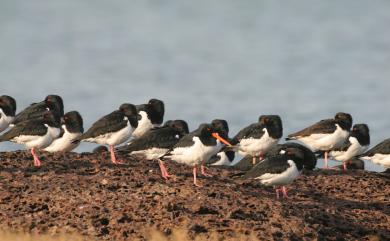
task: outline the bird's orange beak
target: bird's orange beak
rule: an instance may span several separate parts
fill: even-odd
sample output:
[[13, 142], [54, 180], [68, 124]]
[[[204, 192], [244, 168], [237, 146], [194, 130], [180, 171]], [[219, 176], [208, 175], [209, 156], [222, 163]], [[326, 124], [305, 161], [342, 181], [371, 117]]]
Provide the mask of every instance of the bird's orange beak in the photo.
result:
[[229, 142], [220, 136], [219, 135], [219, 134], [215, 132], [211, 134], [213, 135], [212, 136], [217, 139], [221, 141], [223, 143], [229, 146], [232, 146]]

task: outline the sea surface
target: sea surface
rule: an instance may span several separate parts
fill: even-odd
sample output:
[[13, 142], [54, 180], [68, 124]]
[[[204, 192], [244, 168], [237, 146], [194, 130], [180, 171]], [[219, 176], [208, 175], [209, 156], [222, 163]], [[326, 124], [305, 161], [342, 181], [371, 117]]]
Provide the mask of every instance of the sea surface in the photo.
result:
[[[373, 146], [390, 136], [390, 13], [390, 1], [336, 0], [325, 1], [313, 0], [286, 1], [264, 0], [167, 1], [159, 0], [97, 0], [91, 1], [69, 0], [40, 0], [36, 1], [6, 0], [0, 2], [0, 94], [6, 94], [16, 97], [19, 111], [33, 102], [41, 101], [47, 94], [58, 94], [63, 97], [66, 111], [77, 110], [83, 115], [86, 129], [100, 117], [114, 110], [123, 102], [138, 104], [147, 102], [151, 98], [164, 99], [166, 106], [166, 119], [186, 119], [193, 130], [202, 122], [208, 122], [215, 118], [228, 119], [232, 135], [245, 126], [256, 121], [260, 114], [279, 114], [283, 120], [285, 136], [322, 119], [333, 117], [336, 112], [342, 111], [352, 113], [355, 123], [367, 123], [370, 127]], [[14, 150], [22, 147], [12, 143], [0, 143], [0, 151]], [[76, 152], [89, 151], [97, 145], [82, 143]], [[382, 171], [382, 167], [367, 162], [367, 170]]]

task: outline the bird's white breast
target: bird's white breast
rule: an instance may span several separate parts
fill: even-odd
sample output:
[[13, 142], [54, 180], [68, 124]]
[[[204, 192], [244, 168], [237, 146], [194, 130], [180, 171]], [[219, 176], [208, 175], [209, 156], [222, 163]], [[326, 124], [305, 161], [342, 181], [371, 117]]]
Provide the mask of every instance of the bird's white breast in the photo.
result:
[[265, 152], [278, 143], [279, 139], [275, 139], [269, 136], [269, 134], [266, 128], [263, 129], [264, 133], [261, 138], [257, 139], [258, 138], [250, 138], [242, 139], [239, 144], [239, 153], [244, 156], [247, 155], [256, 156], [263, 155]]
[[302, 137], [297, 137], [296, 139], [302, 142], [307, 146], [313, 151], [324, 150], [331, 150], [331, 149], [340, 147], [348, 137], [349, 136], [349, 132], [345, 130], [343, 130], [338, 124], [334, 124], [336, 125], [336, 129], [333, 133], [327, 134], [313, 134], [308, 136]]
[[45, 148], [45, 151], [52, 152], [66, 151], [70, 151], [77, 147], [78, 146], [80, 142], [73, 143], [77, 138], [81, 136], [82, 133], [72, 133], [68, 131], [65, 125], [63, 125], [62, 128], [64, 129], [64, 133], [61, 137], [54, 140], [49, 146]]
[[287, 161], [290, 166], [286, 170], [281, 173], [277, 174], [273, 173], [266, 173], [255, 179], [260, 179], [260, 182], [265, 185], [285, 185], [290, 183], [298, 177], [300, 173], [297, 168], [295, 163], [291, 160]]
[[140, 111], [139, 114], [141, 115], [141, 119], [138, 121], [138, 125], [137, 127], [132, 134], [133, 137], [138, 138], [145, 134], [148, 131], [154, 127], [154, 126], [148, 118], [147, 113], [144, 111]]

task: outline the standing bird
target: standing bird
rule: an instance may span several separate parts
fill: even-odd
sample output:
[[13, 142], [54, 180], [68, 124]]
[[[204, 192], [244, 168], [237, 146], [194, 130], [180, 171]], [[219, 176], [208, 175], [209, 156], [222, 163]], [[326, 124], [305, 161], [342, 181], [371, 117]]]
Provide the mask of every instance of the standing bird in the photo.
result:
[[279, 200], [279, 192], [282, 192], [284, 198], [288, 198], [287, 190], [285, 185], [292, 183], [300, 174], [303, 168], [304, 154], [302, 150], [298, 148], [290, 147], [281, 150], [279, 154], [267, 157], [262, 161], [255, 166], [250, 170], [242, 177], [245, 179], [258, 179], [264, 185], [269, 186], [273, 186], [277, 187], [282, 186], [281, 188], [276, 188], [276, 195]]
[[[215, 149], [216, 152], [207, 160], [203, 160], [201, 166], [201, 174], [205, 176], [212, 177], [212, 175], [206, 172], [205, 163], [209, 164], [211, 159], [215, 160], [214, 155], [217, 159], [218, 157], [222, 158], [227, 157], [225, 158], [229, 160], [231, 156], [232, 151], [221, 151], [222, 148], [224, 143], [222, 143], [217, 138], [218, 145], [221, 149]], [[227, 121], [222, 119], [214, 119], [211, 123], [215, 131], [219, 133], [220, 137], [224, 139], [229, 141], [228, 132], [229, 134], [229, 127]], [[225, 153], [229, 152], [229, 157]], [[233, 153], [233, 160], [234, 158], [234, 151]]]
[[352, 118], [350, 114], [340, 112], [335, 115], [334, 119], [328, 119], [322, 120], [298, 132], [288, 135], [288, 139], [287, 137], [286, 140], [297, 140], [303, 143], [310, 148], [313, 152], [320, 151], [324, 151], [325, 168], [329, 168], [328, 165], [328, 152], [333, 149], [341, 146], [345, 141], [348, 137], [352, 124]]
[[134, 131], [132, 135], [134, 138], [138, 138], [145, 134], [148, 130], [152, 129], [152, 128], [160, 126], [163, 122], [164, 112], [165, 110], [163, 101], [156, 99], [150, 99], [148, 103], [147, 104], [137, 105], [136, 107], [139, 115], [141, 115], [141, 119], [138, 122], [138, 126]]
[[263, 115], [259, 117], [259, 122], [250, 125], [241, 130], [231, 141], [233, 145], [237, 145], [232, 149], [238, 149], [240, 154], [252, 156], [253, 165], [255, 165], [257, 157], [261, 160], [269, 149], [277, 144], [283, 134], [283, 129], [281, 117], [277, 115]]
[[128, 144], [120, 147], [117, 150], [119, 154], [124, 155], [129, 155], [148, 160], [158, 160], [162, 176], [164, 179], [168, 179], [170, 176], [166, 170], [164, 163], [159, 159], [164, 155], [175, 145], [176, 145], [183, 136], [189, 133], [188, 127], [187, 123], [183, 120], [175, 120], [171, 121], [168, 121], [164, 126], [157, 128], [152, 129], [139, 138], [134, 140]]
[[8, 127], [13, 121], [15, 117], [16, 109], [16, 103], [15, 99], [10, 96], [6, 95], [2, 95], [1, 97], [0, 95], [0, 132], [1, 132], [8, 128]]
[[23, 110], [16, 115], [12, 125], [15, 125], [21, 122], [38, 118], [41, 118], [43, 113], [47, 111], [51, 111], [55, 113], [55, 115], [57, 115], [61, 117], [64, 115], [64, 110], [63, 101], [61, 97], [57, 95], [49, 95], [41, 102], [32, 104], [28, 107]]
[[74, 149], [78, 146], [80, 142], [76, 140], [82, 135], [84, 131], [83, 126], [83, 120], [80, 114], [76, 111], [72, 111], [65, 114], [61, 123], [62, 123], [60, 136], [52, 142], [50, 146], [47, 147], [43, 150], [50, 152], [66, 152], [70, 151]]
[[30, 121], [26, 121], [19, 123], [7, 132], [0, 136], [0, 142], [5, 141], [9, 141], [25, 145], [26, 147], [31, 149], [31, 153], [34, 159], [34, 166], [40, 166], [41, 162], [35, 152], [35, 149], [41, 149], [46, 147], [50, 145], [54, 139], [58, 137], [60, 133], [60, 118], [53, 112], [48, 111], [44, 113], [42, 118], [35, 119]]
[[[221, 137], [218, 131], [210, 124], [201, 124], [196, 130], [184, 136], [167, 154], [163, 156], [163, 160], [173, 160], [179, 163], [182, 163], [193, 167], [193, 175], [194, 179], [193, 181], [195, 186], [200, 186], [197, 182], [197, 165], [201, 164], [205, 160], [211, 159], [211, 156], [218, 152], [222, 146], [221, 143], [229, 145], [230, 143]], [[218, 142], [219, 139], [221, 142]]]
[[111, 161], [115, 164], [119, 164], [122, 162], [118, 160], [117, 161], [114, 150], [114, 146], [120, 144], [124, 142], [130, 137], [134, 130], [138, 125], [138, 120], [140, 116], [137, 114], [136, 107], [131, 104], [125, 103], [120, 106], [118, 110], [113, 111], [113, 112], [101, 118], [92, 125], [89, 130], [79, 137], [79, 140], [97, 143], [103, 145], [109, 145], [110, 149]]
[[354, 157], [359, 155], [363, 153], [368, 149], [370, 142], [369, 127], [365, 124], [355, 124], [353, 127], [349, 137], [344, 143], [341, 147], [333, 149], [329, 154], [335, 160], [343, 162], [343, 169], [346, 170], [347, 168], [347, 162], [352, 160]]
[[370, 161], [374, 163], [382, 165], [387, 168], [390, 168], [390, 138], [388, 138], [375, 146], [366, 152], [359, 156], [361, 159]]

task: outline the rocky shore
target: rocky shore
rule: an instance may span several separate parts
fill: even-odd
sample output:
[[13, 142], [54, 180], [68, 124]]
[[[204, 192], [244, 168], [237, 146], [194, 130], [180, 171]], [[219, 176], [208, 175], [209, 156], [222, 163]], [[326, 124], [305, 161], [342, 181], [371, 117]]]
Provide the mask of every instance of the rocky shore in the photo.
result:
[[244, 181], [232, 176], [239, 171], [224, 168], [209, 168], [214, 177], [200, 178], [203, 188], [193, 187], [191, 168], [173, 163], [167, 163], [170, 173], [177, 175], [176, 180], [165, 181], [161, 179], [157, 162], [125, 159], [124, 165], [112, 165], [109, 160], [99, 154], [83, 153], [50, 154], [42, 153], [42, 167], [36, 169], [28, 151], [0, 152], [0, 224], [2, 229], [31, 233], [54, 234], [61, 232], [77, 233], [84, 236], [86, 240], [150, 240], [152, 229], [169, 239], [178, 230], [182, 230], [189, 239], [200, 238], [221, 240], [390, 240], [390, 174], [369, 172], [358, 170], [346, 171], [318, 170], [303, 173], [290, 187], [289, 199], [277, 200], [273, 189], [261, 186], [255, 181]]

